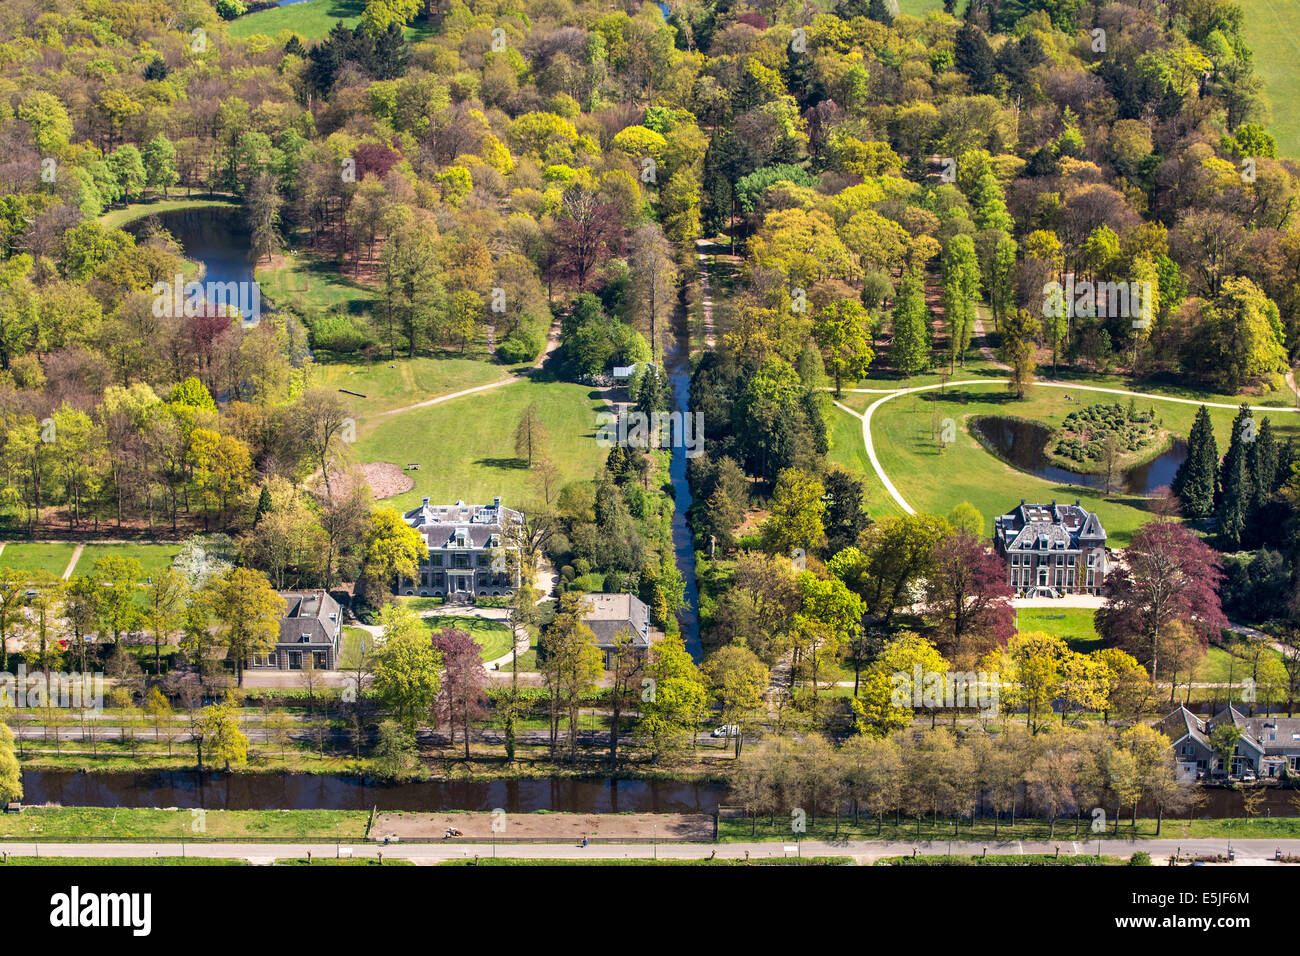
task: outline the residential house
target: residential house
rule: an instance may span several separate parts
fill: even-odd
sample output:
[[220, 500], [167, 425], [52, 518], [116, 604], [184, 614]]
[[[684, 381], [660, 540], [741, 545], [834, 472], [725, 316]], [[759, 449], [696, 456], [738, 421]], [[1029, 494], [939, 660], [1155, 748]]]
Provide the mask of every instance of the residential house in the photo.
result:
[[280, 635], [274, 650], [266, 654], [252, 656], [248, 667], [256, 669], [302, 670], [309, 665], [317, 670], [335, 670], [342, 648], [343, 623], [341, 610], [337, 602], [324, 590], [308, 591], [283, 591], [278, 593], [286, 602], [286, 610], [280, 622]]
[[603, 652], [605, 670], [613, 669], [616, 646], [620, 634], [628, 634], [634, 652], [644, 656], [652, 644], [661, 638], [663, 634], [651, 628], [649, 607], [636, 596], [628, 593], [592, 593], [583, 595], [582, 599], [586, 607], [583, 620], [595, 636], [594, 644]]
[[518, 550], [513, 531], [524, 521], [522, 513], [504, 507], [497, 496], [492, 505], [468, 505], [459, 500], [453, 505], [431, 505], [429, 497], [424, 497], [422, 506], [404, 514], [407, 523], [419, 531], [426, 541], [428, 552], [418, 569], [415, 580], [402, 579], [397, 582], [398, 594], [442, 597], [449, 603], [472, 603], [475, 597], [508, 597], [514, 594], [520, 583], [519, 561], [510, 559], [509, 552]]
[[[1248, 770], [1261, 779], [1268, 779], [1300, 773], [1300, 718], [1280, 717], [1247, 717], [1230, 704], [1208, 720], [1203, 720], [1181, 706], [1158, 723], [1155, 727], [1170, 738], [1182, 778], [1240, 776]], [[1215, 754], [1210, 741], [1215, 729], [1225, 723], [1235, 724], [1240, 734], [1225, 770], [1222, 756]]]
[[1007, 561], [1008, 580], [1016, 596], [1048, 595], [1053, 597], [1069, 593], [1100, 594], [1109, 565], [1105, 531], [1097, 515], [1082, 508], [1078, 499], [1073, 505], [1027, 504], [1023, 498], [1018, 508], [995, 518], [994, 541], [996, 549]]

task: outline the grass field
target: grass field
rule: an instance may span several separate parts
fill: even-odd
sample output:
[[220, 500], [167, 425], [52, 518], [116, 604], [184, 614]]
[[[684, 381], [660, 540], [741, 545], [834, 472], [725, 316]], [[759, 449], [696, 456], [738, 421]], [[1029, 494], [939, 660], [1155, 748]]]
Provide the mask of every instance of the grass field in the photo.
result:
[[[1040, 421], [1053, 428], [1082, 404], [1128, 399], [1099, 393], [1074, 392], [1075, 401], [1067, 401], [1068, 388], [1033, 388], [1024, 401], [1014, 400], [1003, 386], [981, 384], [905, 396], [888, 401], [878, 408], [872, 419], [872, 435], [882, 467], [908, 503], [919, 511], [947, 514], [956, 503], [968, 500], [986, 517], [985, 533], [992, 533], [992, 519], [1022, 498], [1034, 501], [1071, 501], [1078, 497], [1084, 506], [1099, 513], [1113, 546], [1126, 546], [1134, 530], [1148, 519], [1148, 499], [1124, 495], [1102, 496], [1096, 490], [1044, 480], [1010, 467], [985, 450], [968, 432], [969, 419], [983, 415], [1012, 416]], [[854, 444], [844, 426], [836, 423], [831, 459], [847, 468], [868, 474], [868, 499], [873, 513], [897, 513], [897, 507], [872, 472], [864, 467], [861, 439]], [[1155, 405], [1164, 426], [1180, 437], [1188, 434], [1198, 406], [1157, 399], [1137, 399], [1139, 409]], [[1209, 409], [1221, 451], [1225, 449], [1235, 411], [1229, 407]], [[941, 449], [933, 434], [936, 423], [951, 417], [958, 425], [956, 443]], [[1298, 415], [1278, 414], [1270, 417], [1276, 433], [1283, 439], [1297, 433]], [[835, 414], [860, 430], [859, 420], [838, 409]]]
[[[282, 31], [291, 31], [310, 41], [324, 38], [329, 31], [340, 20], [349, 28], [356, 26], [364, 9], [366, 0], [309, 0], [304, 2], [257, 12], [239, 18], [231, 23], [229, 29], [232, 36], [242, 38], [258, 34], [276, 38]], [[424, 24], [406, 28], [405, 33], [408, 42], [430, 35], [429, 28]]]
[[48, 571], [58, 577], [64, 573], [75, 551], [76, 545], [68, 543], [11, 542], [6, 544], [0, 554], [0, 566], [7, 567], [24, 572]]
[[370, 634], [361, 628], [349, 626], [344, 626], [344, 633], [343, 648], [339, 656], [339, 668], [345, 671], [356, 667], [360, 656], [362, 640], [366, 640], [368, 648], [372, 639]]
[[307, 2], [261, 11], [238, 18], [229, 25], [231, 36], [243, 38], [258, 33], [275, 38], [281, 31], [290, 30], [309, 40], [323, 38], [338, 20], [342, 20], [345, 26], [352, 27], [358, 22], [365, 5], [365, 0], [309, 0]]
[[1300, 7], [1288, 0], [1237, 0], [1245, 12], [1244, 33], [1248, 45], [1254, 54], [1254, 66], [1264, 85], [1264, 95], [1271, 108], [1271, 130], [1277, 141], [1279, 157], [1300, 158], [1300, 115], [1294, 107], [1300, 96], [1300, 72], [1295, 68], [1300, 55]]
[[414, 358], [401, 357], [391, 360], [314, 363], [311, 368], [311, 385], [342, 389], [363, 394], [365, 398], [349, 395], [343, 396], [358, 416], [364, 418], [373, 414], [413, 404], [438, 396], [498, 381], [509, 374], [507, 367], [479, 359], [454, 356], [436, 357], [418, 356]]
[[174, 544], [92, 544], [85, 547], [74, 569], [74, 573], [87, 573], [98, 559], [112, 556], [139, 560], [146, 575], [151, 576], [156, 572], [170, 566], [180, 547]]
[[27, 807], [21, 814], [0, 816], [0, 839], [75, 841], [90, 835], [97, 839], [144, 838], [179, 841], [183, 832], [186, 840], [250, 837], [296, 840], [358, 840], [364, 837], [368, 814], [364, 811], [299, 810], [291, 812], [207, 810], [198, 815], [186, 809], [96, 808]]
[[511, 636], [509, 627], [503, 623], [475, 616], [445, 615], [423, 619], [432, 631], [454, 628], [468, 632], [481, 649], [481, 656], [484, 661], [494, 660], [508, 653], [511, 647]]
[[1062, 638], [1075, 653], [1088, 653], [1101, 648], [1102, 644], [1093, 622], [1094, 610], [1086, 608], [1034, 608], [1017, 608], [1017, 623], [1019, 632], [1039, 632]]
[[351, 315], [367, 314], [378, 295], [374, 289], [340, 272], [337, 264], [311, 253], [291, 253], [278, 259], [274, 268], [259, 264], [255, 269], [255, 278], [263, 295], [278, 306], [291, 307], [306, 315], [337, 311]]
[[761, 858], [750, 860], [736, 858], [714, 859], [601, 858], [593, 857], [580, 859], [562, 858], [533, 858], [484, 857], [472, 859], [440, 861], [439, 866], [543, 866], [742, 866], [854, 866], [853, 857]]
[[120, 228], [134, 221], [147, 216], [187, 209], [193, 209], [211, 207], [238, 207], [238, 203], [232, 199], [224, 198], [188, 198], [180, 197], [165, 199], [160, 197], [149, 201], [129, 204], [119, 209], [112, 209], [100, 216], [98, 222], [107, 228]]
[[514, 430], [525, 408], [536, 403], [546, 434], [542, 449], [557, 468], [562, 482], [591, 478], [604, 459], [606, 450], [595, 443], [596, 414], [608, 406], [587, 387], [574, 384], [525, 380], [501, 388], [365, 423], [354, 451], [359, 461], [418, 462], [421, 470], [411, 473], [417, 483], [413, 491], [389, 500], [393, 507], [410, 508], [425, 494], [437, 502], [487, 503], [500, 495], [509, 506], [543, 498], [534, 474], [514, 452]]
[[[23, 542], [8, 542], [0, 554], [0, 566], [30, 572], [43, 570], [59, 577], [63, 575], [75, 552], [76, 544], [60, 542], [55, 543]], [[128, 543], [124, 544], [86, 544], [73, 569], [73, 573], [88, 573], [98, 559], [111, 556], [140, 560], [146, 577], [170, 565], [180, 547], [175, 544]]]
[[166, 856], [150, 857], [73, 857], [51, 856], [43, 857], [10, 855], [0, 866], [20, 866], [61, 867], [65, 866], [86, 867], [114, 866], [147, 867], [172, 866], [246, 866], [251, 865], [247, 860], [231, 858]]

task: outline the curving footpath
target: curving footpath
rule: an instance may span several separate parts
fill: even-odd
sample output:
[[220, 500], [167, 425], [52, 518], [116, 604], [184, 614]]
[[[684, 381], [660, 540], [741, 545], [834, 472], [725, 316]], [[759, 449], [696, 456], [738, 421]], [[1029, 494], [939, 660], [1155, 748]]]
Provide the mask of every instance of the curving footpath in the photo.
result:
[[[843, 389], [847, 392], [876, 394], [885, 392], [861, 414], [835, 401], [834, 406], [862, 420], [863, 440], [867, 456], [877, 477], [894, 500], [905, 513], [911, 515], [916, 513], [915, 509], [906, 501], [885, 472], [876, 453], [870, 430], [871, 417], [883, 403], [897, 397], [931, 390], [971, 385], [1004, 385], [1009, 383], [1009, 379], [975, 379], [934, 384], [894, 390], [870, 389]], [[1030, 384], [1036, 387], [1061, 388], [1136, 397], [1145, 399], [1225, 409], [1238, 409], [1240, 404], [1220, 403], [1140, 392], [1123, 389], [1056, 381], [1037, 381]], [[1297, 407], [1247, 405], [1251, 411], [1287, 414], [1300, 412]]]

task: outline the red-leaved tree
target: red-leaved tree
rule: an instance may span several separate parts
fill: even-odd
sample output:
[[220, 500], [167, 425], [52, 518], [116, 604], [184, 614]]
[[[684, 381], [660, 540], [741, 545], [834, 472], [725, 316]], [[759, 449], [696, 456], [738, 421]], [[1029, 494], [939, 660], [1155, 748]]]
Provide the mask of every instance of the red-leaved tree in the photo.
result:
[[469, 758], [470, 733], [472, 725], [485, 717], [487, 674], [481, 659], [479, 646], [467, 632], [453, 627], [432, 634], [433, 645], [442, 655], [444, 670], [440, 690], [434, 705], [435, 716], [440, 726], [444, 724], [449, 728], [450, 740], [453, 745], [458, 727], [463, 735], [465, 759]]
[[555, 277], [575, 284], [578, 293], [584, 292], [594, 273], [610, 258], [613, 249], [622, 246], [623, 232], [617, 208], [600, 202], [595, 194], [581, 187], [573, 187], [564, 194], [561, 214], [556, 218], [548, 239], [551, 270]]
[[1015, 633], [1014, 612], [1011, 602], [1013, 594], [1007, 579], [1005, 563], [970, 531], [957, 531], [940, 540], [934, 547], [932, 565], [926, 577], [926, 598], [928, 613], [944, 634], [941, 644], [946, 655], [989, 650], [995, 643], [1003, 644]]
[[1153, 681], [1158, 678], [1161, 642], [1170, 623], [1178, 620], [1197, 633], [1204, 642], [1213, 630], [1228, 625], [1221, 608], [1218, 588], [1223, 576], [1219, 558], [1213, 550], [1185, 526], [1169, 519], [1157, 519], [1142, 526], [1124, 551], [1122, 564], [1107, 575], [1105, 586], [1107, 603], [1095, 613], [1096, 628], [1108, 645], [1122, 647], [1148, 666]]

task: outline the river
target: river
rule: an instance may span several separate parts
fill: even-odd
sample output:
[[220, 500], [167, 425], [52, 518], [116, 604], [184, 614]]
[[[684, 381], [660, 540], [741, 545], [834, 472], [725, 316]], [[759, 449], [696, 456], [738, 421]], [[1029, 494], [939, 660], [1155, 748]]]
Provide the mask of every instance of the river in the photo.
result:
[[[695, 548], [693, 534], [687, 521], [687, 514], [693, 501], [687, 478], [686, 442], [674, 441], [671, 451], [670, 477], [675, 505], [671, 523], [671, 531], [676, 565], [684, 580], [685, 605], [678, 616], [686, 649], [697, 663], [703, 658], [703, 652], [699, 627]], [[665, 362], [673, 393], [673, 410], [681, 413], [683, 423], [690, 417], [690, 389], [691, 367], [689, 355], [689, 325], [684, 322], [679, 324], [675, 346], [665, 352]]]
[[677, 813], [713, 813], [727, 791], [724, 784], [649, 780], [624, 780], [604, 777], [503, 780], [481, 782], [441, 781], [383, 784], [353, 776], [292, 773], [199, 774], [195, 771], [100, 772], [85, 774], [73, 771], [24, 769], [22, 776], [25, 805], [55, 804], [60, 806], [197, 808], [243, 810], [288, 809], [368, 810], [377, 805], [382, 810], [428, 811], [505, 809], [511, 812], [619, 813], [624, 812]]

